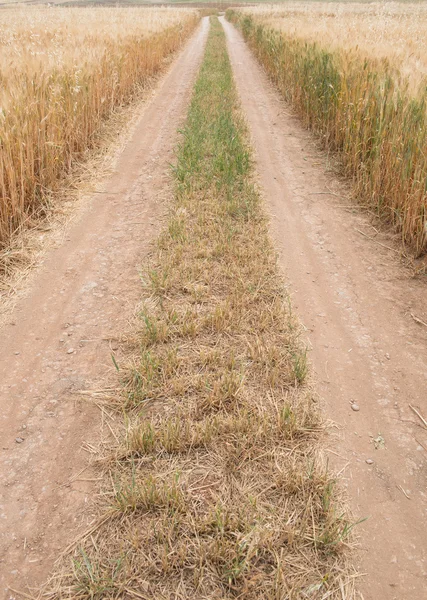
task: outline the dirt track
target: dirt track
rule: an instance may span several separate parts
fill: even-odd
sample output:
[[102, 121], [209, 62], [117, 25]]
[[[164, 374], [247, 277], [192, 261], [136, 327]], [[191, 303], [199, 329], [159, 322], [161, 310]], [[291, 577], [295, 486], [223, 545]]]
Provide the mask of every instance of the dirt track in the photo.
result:
[[0, 367], [0, 513], [1, 523], [0, 546], [0, 598], [14, 597], [7, 587], [22, 589], [36, 585], [48, 574], [54, 560], [74, 536], [91, 518], [89, 511], [81, 512], [90, 491], [96, 490], [89, 470], [79, 473], [87, 466], [89, 453], [82, 451], [82, 444], [99, 438], [100, 413], [90, 405], [77, 404], [74, 392], [86, 388], [106, 376], [111, 369], [111, 352], [114, 347], [114, 336], [123, 331], [137, 304], [139, 292], [138, 270], [157, 230], [168, 189], [169, 166], [179, 126], [185, 116], [190, 95], [207, 36], [208, 22], [205, 18], [198, 31], [174, 63], [152, 99], [145, 107], [131, 139], [118, 160], [114, 172], [87, 206], [76, 224], [68, 230], [64, 244], [49, 254], [28, 297], [19, 303], [10, 321], [0, 332], [2, 359]]
[[[308, 331], [317, 388], [324, 401], [326, 414], [339, 425], [330, 458], [343, 471], [355, 516], [370, 518], [358, 528], [361, 536], [360, 572], [368, 574], [359, 587], [365, 600], [424, 600], [426, 584], [426, 518], [427, 432], [408, 404], [414, 405], [426, 416], [427, 328], [414, 322], [409, 313], [427, 320], [424, 284], [410, 278], [392, 253], [361, 235], [357, 230], [376, 235], [368, 220], [341, 207], [349, 202], [326, 193], [332, 187], [337, 194], [346, 194], [345, 188], [325, 173], [325, 156], [317, 151], [309, 134], [289, 114], [234, 28], [222, 19], [228, 38], [231, 60], [254, 143], [261, 185], [272, 216], [272, 227], [296, 309]], [[89, 468], [81, 473], [89, 462], [81, 444], [99, 438], [100, 414], [93, 407], [76, 403], [77, 393], [109, 374], [115, 335], [124, 330], [138, 300], [138, 268], [149, 250], [168, 190], [168, 168], [179, 124], [186, 112], [189, 96], [206, 39], [207, 20], [176, 61], [144, 112], [112, 175], [67, 233], [65, 244], [50, 253], [28, 297], [20, 302], [9, 324], [0, 331], [3, 362], [0, 366], [0, 523], [0, 597], [14, 597], [6, 588], [37, 585], [48, 573], [57, 554], [91, 518], [90, 512], [81, 510], [94, 486]], [[353, 411], [350, 402], [358, 403], [360, 411]]]
[[[359, 529], [361, 540], [360, 572], [368, 574], [359, 587], [365, 600], [424, 600], [427, 587], [427, 529], [426, 524], [427, 432], [408, 404], [414, 405], [427, 416], [427, 328], [414, 322], [410, 313], [427, 320], [426, 286], [410, 278], [393, 253], [362, 236], [357, 229], [375, 237], [375, 231], [364, 216], [351, 214], [340, 206], [350, 201], [327, 194], [332, 185], [343, 195], [347, 191], [325, 174], [326, 157], [317, 151], [310, 136], [289, 113], [234, 27], [221, 18], [227, 36], [231, 61], [254, 144], [260, 181], [271, 214], [273, 231], [280, 254], [280, 260], [290, 284], [293, 305], [308, 331], [317, 389], [324, 400], [326, 415], [338, 424], [337, 442], [332, 456], [337, 467], [343, 469], [353, 511], [358, 518], [370, 517]], [[351, 410], [351, 402], [356, 402], [360, 411]]]

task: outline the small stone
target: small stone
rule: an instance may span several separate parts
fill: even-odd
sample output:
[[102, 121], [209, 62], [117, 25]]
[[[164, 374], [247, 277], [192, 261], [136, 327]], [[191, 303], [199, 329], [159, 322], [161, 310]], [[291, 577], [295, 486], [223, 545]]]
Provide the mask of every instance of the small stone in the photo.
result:
[[14, 353], [15, 355], [19, 355], [21, 353], [19, 351], [15, 351]]
[[24, 438], [20, 437], [18, 437], [15, 439], [16, 443], [20, 444], [24, 442]]
[[358, 404], [357, 403], [353, 403], [352, 405], [351, 403], [351, 409], [356, 412], [360, 410], [360, 408]]
[[371, 459], [366, 459], [366, 460], [365, 462], [369, 465], [371, 465], [375, 462]]
[[71, 354], [74, 353], [74, 349], [73, 348], [69, 348], [67, 351], [67, 354]]
[[385, 356], [387, 360], [390, 360], [390, 354], [388, 353], [386, 353]]

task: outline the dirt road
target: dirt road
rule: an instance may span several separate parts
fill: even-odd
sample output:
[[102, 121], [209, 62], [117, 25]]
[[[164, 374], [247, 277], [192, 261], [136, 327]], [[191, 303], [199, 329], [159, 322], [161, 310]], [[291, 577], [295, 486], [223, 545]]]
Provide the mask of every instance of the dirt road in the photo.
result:
[[207, 37], [208, 20], [204, 19], [199, 29], [173, 64], [151, 101], [145, 107], [131, 139], [118, 160], [114, 172], [87, 206], [75, 225], [67, 232], [64, 243], [48, 255], [37, 280], [27, 298], [20, 302], [10, 321], [0, 332], [2, 362], [0, 366], [0, 524], [0, 598], [14, 598], [9, 587], [22, 589], [39, 584], [49, 572], [58, 553], [91, 518], [90, 511], [81, 511], [91, 493], [97, 490], [87, 466], [90, 447], [82, 450], [82, 442], [94, 442], [99, 436], [101, 413], [89, 404], [77, 403], [75, 392], [89, 387], [109, 374], [115, 335], [124, 331], [138, 301], [139, 285], [138, 270], [157, 231], [168, 189], [169, 168], [179, 126], [186, 114], [188, 103]]
[[[237, 84], [255, 145], [259, 177], [272, 218], [272, 228], [293, 297], [293, 305], [306, 327], [316, 376], [316, 386], [324, 400], [326, 414], [338, 424], [331, 454], [335, 466], [343, 470], [354, 515], [370, 518], [360, 526], [360, 573], [367, 573], [359, 588], [364, 600], [423, 600], [426, 587], [426, 527], [427, 431], [409, 404], [427, 416], [427, 328], [414, 321], [412, 314], [427, 322], [426, 289], [422, 282], [411, 279], [394, 254], [359, 232], [382, 241], [364, 215], [346, 210], [349, 201], [327, 193], [332, 186], [337, 195], [346, 195], [345, 188], [325, 172], [325, 157], [317, 151], [311, 137], [287, 111], [236, 30], [223, 20]], [[116, 335], [124, 330], [137, 302], [139, 286], [138, 268], [149, 250], [168, 191], [168, 168], [179, 124], [186, 112], [191, 88], [201, 58], [208, 27], [207, 19], [170, 69], [151, 102], [145, 108], [132, 137], [118, 161], [114, 173], [86, 207], [60, 247], [50, 252], [29, 295], [19, 303], [10, 321], [0, 332], [2, 359], [0, 367], [0, 597], [15, 597], [8, 586], [21, 589], [39, 584], [48, 573], [57, 554], [91, 518], [90, 510], [81, 510], [96, 489], [88, 463], [92, 448], [84, 443], [99, 438], [100, 413], [97, 409], [77, 402], [78, 392], [109, 376]]]
[[290, 284], [294, 307], [307, 329], [317, 388], [323, 398], [327, 415], [338, 424], [337, 439], [331, 456], [344, 474], [353, 511], [358, 518], [369, 517], [358, 529], [361, 538], [360, 573], [368, 573], [360, 585], [360, 595], [366, 600], [424, 600], [427, 596], [427, 530], [426, 525], [427, 431], [409, 405], [416, 406], [422, 415], [427, 416], [427, 327], [415, 322], [410, 313], [427, 321], [426, 286], [408, 276], [393, 252], [366, 238], [359, 231], [375, 238], [376, 232], [362, 214], [352, 214], [342, 206], [352, 202], [327, 193], [332, 185], [341, 195], [347, 192], [325, 174], [325, 157], [317, 151], [310, 136], [289, 113], [235, 28], [222, 18], [238, 88], [253, 140], [261, 185], [271, 214], [272, 228], [280, 253], [280, 260]]

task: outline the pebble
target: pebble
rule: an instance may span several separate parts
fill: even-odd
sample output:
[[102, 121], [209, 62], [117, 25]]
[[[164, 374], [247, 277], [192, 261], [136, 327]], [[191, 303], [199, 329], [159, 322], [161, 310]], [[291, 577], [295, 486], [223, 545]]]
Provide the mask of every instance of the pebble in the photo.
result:
[[15, 351], [14, 353], [15, 355], [19, 355], [21, 353], [19, 351]]
[[74, 349], [73, 348], [69, 348], [67, 351], [67, 354], [71, 354], [74, 353]]
[[357, 403], [353, 403], [352, 405], [351, 403], [351, 409], [356, 412], [360, 410], [360, 408], [358, 404]]
[[366, 459], [366, 460], [365, 462], [369, 465], [371, 465], [375, 462], [371, 459]]
[[20, 444], [24, 442], [24, 438], [20, 437], [18, 437], [15, 439], [16, 443]]

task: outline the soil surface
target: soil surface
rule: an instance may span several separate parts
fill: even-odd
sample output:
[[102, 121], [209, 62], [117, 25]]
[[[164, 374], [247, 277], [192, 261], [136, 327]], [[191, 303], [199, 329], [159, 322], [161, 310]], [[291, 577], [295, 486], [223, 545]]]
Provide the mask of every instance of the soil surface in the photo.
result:
[[101, 413], [92, 402], [82, 403], [79, 391], [93, 388], [96, 381], [105, 380], [112, 371], [111, 355], [117, 348], [116, 336], [125, 330], [138, 302], [140, 282], [138, 272], [150, 249], [150, 244], [157, 232], [170, 188], [169, 174], [178, 129], [185, 115], [207, 36], [208, 22], [206, 18], [172, 65], [150, 102], [145, 105], [132, 137], [116, 163], [114, 171], [87, 205], [75, 224], [70, 227], [61, 246], [49, 252], [32, 288], [25, 299], [20, 300], [9, 321], [0, 331], [2, 361], [0, 367], [0, 597], [9, 599], [17, 596], [13, 590], [37, 586], [47, 577], [56, 558], [77, 533], [85, 529], [93, 516], [90, 510], [82, 510], [97, 490], [89, 459], [100, 436]]
[[[426, 285], [414, 279], [402, 265], [397, 253], [382, 247], [392, 243], [372, 226], [372, 221], [359, 211], [348, 211], [348, 190], [327, 172], [325, 154], [317, 150], [313, 139], [284, 104], [235, 28], [222, 18], [237, 85], [254, 144], [260, 184], [271, 215], [271, 224], [296, 311], [307, 329], [317, 388], [323, 399], [327, 416], [337, 424], [333, 450], [334, 466], [343, 471], [352, 510], [356, 518], [370, 517], [356, 529], [360, 537], [359, 571], [366, 574], [358, 584], [360, 597], [366, 600], [424, 600], [427, 596], [427, 501], [427, 430], [409, 405], [413, 406], [427, 418], [427, 327], [415, 321], [411, 314], [427, 323]], [[367, 239], [361, 232], [376, 240]]]

